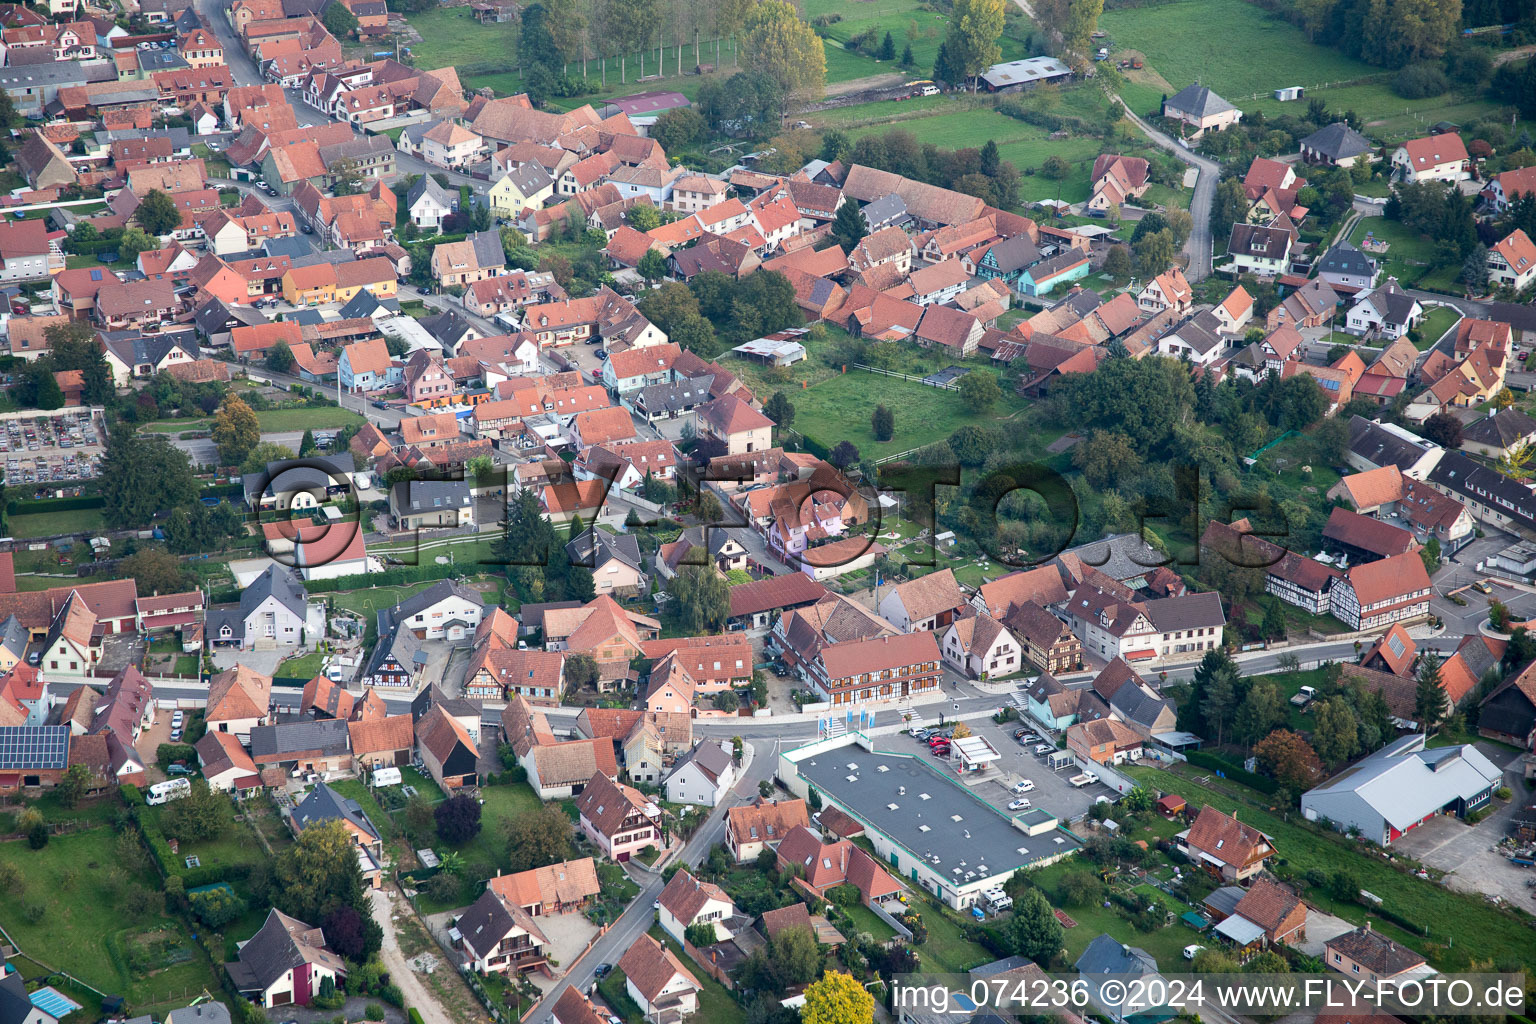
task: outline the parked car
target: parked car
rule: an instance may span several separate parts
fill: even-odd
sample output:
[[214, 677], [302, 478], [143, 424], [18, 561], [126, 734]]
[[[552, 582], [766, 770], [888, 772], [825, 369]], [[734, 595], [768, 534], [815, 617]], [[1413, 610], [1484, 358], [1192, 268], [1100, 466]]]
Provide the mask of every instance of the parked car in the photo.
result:
[[1024, 779], [1017, 783], [1012, 788], [1012, 792], [1020, 794], [1030, 792], [1035, 788], [1035, 784], [1030, 779]]
[[1052, 751], [1054, 748], [1047, 744], [1037, 744], [1033, 751], [1035, 755], [1042, 756]]
[[195, 774], [194, 770], [183, 764], [177, 763], [168, 766], [166, 770], [169, 775], [178, 776], [190, 776]]
[[1192, 944], [1185, 947], [1183, 951], [1183, 955], [1186, 960], [1193, 960], [1197, 954], [1206, 947], [1198, 944]]
[[594, 975], [599, 978], [605, 977], [610, 973], [613, 968], [613, 964], [605, 962], [598, 965], [595, 970]]
[[1012, 801], [1007, 805], [1008, 809], [1013, 811], [1031, 808], [1031, 802], [1027, 799], [1020, 798]]
[[180, 742], [183, 734], [182, 728], [178, 727], [172, 729], [169, 739], [173, 743]]

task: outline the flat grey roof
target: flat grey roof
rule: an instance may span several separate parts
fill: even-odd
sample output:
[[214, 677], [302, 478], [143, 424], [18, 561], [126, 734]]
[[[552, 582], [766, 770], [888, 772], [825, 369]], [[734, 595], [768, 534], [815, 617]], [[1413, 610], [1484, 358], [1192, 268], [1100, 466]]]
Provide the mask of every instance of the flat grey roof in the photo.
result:
[[970, 789], [942, 775], [917, 756], [868, 751], [853, 744], [809, 756], [797, 762], [797, 770], [810, 783], [867, 826], [880, 831], [956, 885], [961, 886], [1070, 852], [1083, 844], [1062, 828], [1032, 836], [1015, 827], [1006, 813], [976, 795]]

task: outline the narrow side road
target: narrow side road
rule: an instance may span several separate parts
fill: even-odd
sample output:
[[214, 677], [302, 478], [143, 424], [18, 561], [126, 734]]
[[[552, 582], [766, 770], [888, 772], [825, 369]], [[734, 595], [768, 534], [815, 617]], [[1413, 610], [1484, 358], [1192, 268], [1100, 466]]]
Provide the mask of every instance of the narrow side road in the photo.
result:
[[1195, 167], [1199, 173], [1190, 204], [1192, 229], [1183, 251], [1190, 257], [1186, 277], [1192, 283], [1201, 281], [1210, 274], [1213, 255], [1213, 240], [1210, 227], [1210, 214], [1220, 170], [1216, 162], [1192, 152], [1164, 133], [1152, 127], [1133, 111], [1129, 107], [1122, 98], [1112, 95], [1111, 100], [1124, 108], [1126, 115], [1153, 144], [1170, 152], [1183, 162]]

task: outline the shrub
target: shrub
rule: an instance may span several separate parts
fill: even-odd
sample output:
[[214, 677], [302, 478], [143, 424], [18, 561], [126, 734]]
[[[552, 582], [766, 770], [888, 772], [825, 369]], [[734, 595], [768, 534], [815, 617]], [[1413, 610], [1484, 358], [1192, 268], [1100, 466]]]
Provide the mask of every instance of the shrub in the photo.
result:
[[382, 1021], [386, 1019], [386, 1012], [383, 1006], [377, 1003], [369, 1003], [365, 1008], [365, 1015], [364, 1019], [368, 1021]]
[[47, 826], [41, 822], [37, 822], [27, 832], [27, 840], [32, 850], [40, 850], [48, 844], [50, 836]]
[[1501, 786], [1493, 792], [1495, 797], [1501, 800], [1509, 800], [1512, 796], [1512, 791], [1510, 787], [1506, 786]]
[[1439, 67], [1429, 64], [1413, 64], [1401, 69], [1393, 79], [1391, 87], [1394, 93], [1403, 98], [1410, 99], [1420, 99], [1442, 95], [1449, 90], [1450, 84], [1445, 74]]

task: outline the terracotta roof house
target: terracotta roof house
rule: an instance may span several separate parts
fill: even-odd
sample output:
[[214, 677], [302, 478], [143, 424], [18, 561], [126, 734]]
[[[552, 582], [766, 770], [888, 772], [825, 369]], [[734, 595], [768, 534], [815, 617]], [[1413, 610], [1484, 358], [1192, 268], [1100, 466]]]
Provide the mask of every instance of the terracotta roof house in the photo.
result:
[[1268, 878], [1261, 877], [1256, 879], [1235, 907], [1234, 914], [1258, 926], [1262, 931], [1264, 944], [1289, 943], [1304, 937], [1308, 906], [1290, 889]]
[[895, 898], [903, 891], [901, 885], [863, 850], [848, 839], [841, 839], [828, 843], [807, 826], [792, 828], [778, 846], [776, 853], [781, 870], [796, 867], [801, 873], [793, 880], [796, 887], [820, 897], [840, 884], [850, 883], [859, 888], [863, 901], [867, 904], [884, 903]]
[[[407, 714], [348, 721], [348, 734], [355, 763], [361, 768], [402, 767], [411, 764], [415, 743], [415, 732], [412, 717]], [[370, 687], [369, 693], [377, 696]]]
[[210, 684], [205, 719], [210, 731], [233, 733], [242, 739], [248, 741], [251, 729], [267, 720], [270, 712], [272, 679], [241, 664], [214, 676]]
[[1190, 828], [1179, 838], [1183, 850], [1192, 861], [1213, 872], [1226, 882], [1244, 882], [1263, 871], [1264, 861], [1276, 853], [1268, 835], [1209, 805], [1205, 805]]
[[878, 610], [882, 616], [905, 633], [941, 630], [955, 620], [958, 612], [967, 602], [951, 570], [946, 568], [902, 583], [891, 589], [880, 602]]
[[796, 797], [772, 800], [759, 796], [751, 803], [729, 807], [726, 811], [727, 844], [737, 863], [755, 862], [764, 849], [773, 849], [793, 828], [810, 826], [805, 801]]
[[533, 917], [566, 913], [581, 908], [601, 890], [592, 857], [583, 857], [524, 871], [498, 876], [488, 881], [487, 886], [509, 905], [517, 906]]
[[634, 788], [616, 782], [605, 775], [596, 774], [576, 798], [580, 827], [590, 840], [607, 856], [616, 861], [622, 862], [649, 846], [661, 844], [661, 811], [654, 802]]
[[626, 980], [626, 990], [649, 1020], [674, 1022], [697, 1013], [701, 985], [673, 954], [648, 935], [641, 935], [636, 943], [626, 951], [616, 967]]

